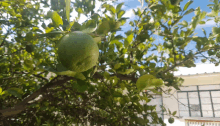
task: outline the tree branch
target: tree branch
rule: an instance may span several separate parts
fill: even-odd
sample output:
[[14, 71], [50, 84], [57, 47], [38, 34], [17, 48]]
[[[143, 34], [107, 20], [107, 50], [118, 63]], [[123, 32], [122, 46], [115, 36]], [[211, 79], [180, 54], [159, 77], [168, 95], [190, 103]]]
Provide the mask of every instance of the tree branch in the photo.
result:
[[9, 34], [9, 30], [8, 30], [0, 46], [0, 47], [3, 46], [6, 40], [6, 39]]
[[73, 79], [75, 78], [64, 76], [59, 76], [52, 80], [43, 87], [38, 90], [25, 99], [21, 102], [13, 107], [14, 108], [9, 108], [1, 110], [0, 111], [1, 116], [6, 117], [15, 115], [21, 112], [26, 109], [27, 106], [29, 105], [28, 102], [34, 99], [40, 95], [41, 93], [46, 92], [48, 88], [51, 88], [56, 86], [59, 85], [63, 84], [72, 79]]

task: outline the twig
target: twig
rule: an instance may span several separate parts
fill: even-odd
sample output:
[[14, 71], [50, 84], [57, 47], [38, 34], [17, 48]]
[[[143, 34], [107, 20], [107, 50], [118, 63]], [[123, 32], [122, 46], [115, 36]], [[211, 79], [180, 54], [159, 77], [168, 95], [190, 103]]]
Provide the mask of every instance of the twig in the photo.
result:
[[6, 40], [6, 39], [9, 34], [9, 30], [8, 30], [0, 46], [0, 47], [3, 46]]

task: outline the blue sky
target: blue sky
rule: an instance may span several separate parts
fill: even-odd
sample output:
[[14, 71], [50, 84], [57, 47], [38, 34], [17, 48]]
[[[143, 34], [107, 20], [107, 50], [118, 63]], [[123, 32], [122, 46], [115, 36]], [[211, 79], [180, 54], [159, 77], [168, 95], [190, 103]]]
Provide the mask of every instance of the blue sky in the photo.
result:
[[[214, 64], [209, 64], [209, 62], [203, 63], [202, 64], [200, 59], [198, 60], [196, 60], [196, 66], [198, 67], [192, 68], [188, 68], [178, 67], [179, 71], [174, 73], [175, 75], [179, 75], [181, 74], [185, 75], [190, 74], [203, 73], [208, 72], [206, 73], [216, 72], [220, 72], [220, 67], [215, 67]], [[119, 2], [125, 2], [123, 9], [126, 10], [126, 16], [128, 16], [130, 15], [131, 20], [135, 19], [134, 15], [131, 14], [134, 13], [130, 10], [141, 6], [140, 2], [137, 0], [119, 0]], [[189, 6], [189, 10], [191, 8], [195, 9], [199, 6], [202, 11], [206, 11], [207, 13], [211, 12], [211, 8], [210, 10], [209, 7], [206, 6], [209, 4], [214, 4], [208, 0], [194, 0], [194, 2]], [[204, 35], [202, 28], [204, 28], [208, 36], [211, 31], [213, 26], [217, 26], [216, 25], [214, 21], [210, 21], [205, 24], [206, 25], [201, 25], [196, 28], [195, 33], [197, 33], [197, 36], [199, 36], [203, 37]], [[191, 22], [193, 16], [196, 14], [192, 13], [183, 18], [180, 22], [183, 20], [186, 20], [187, 22]], [[195, 42], [191, 42], [187, 47], [187, 50], [192, 49], [195, 47]], [[122, 34], [123, 34], [124, 31], [130, 30], [131, 26], [130, 28], [128, 24], [124, 26], [123, 27], [123, 31], [119, 33]], [[180, 5], [183, 9], [184, 5], [189, 1], [187, 0], [183, 0], [183, 3], [182, 1]], [[150, 55], [156, 52], [150, 52], [152, 53], [148, 53], [146, 56]], [[160, 38], [159, 41], [161, 43], [164, 41]], [[205, 18], [208, 19], [208, 17]], [[157, 39], [156, 43], [158, 41]]]
[[[189, 6], [189, 10], [191, 8], [195, 9], [199, 6], [202, 11], [211, 12], [211, 8], [210, 10], [209, 7], [207, 7], [208, 4], [212, 4], [213, 3], [208, 1], [210, 0], [194, 0], [194, 2]], [[136, 8], [141, 6], [140, 2], [137, 0], [119, 0], [119, 2], [123, 2], [125, 3], [123, 7], [123, 9], [130, 13], [132, 13], [131, 9]], [[206, 31], [207, 35], [211, 32], [213, 26], [215, 26], [215, 25], [214, 21], [210, 21], [205, 24], [206, 25], [201, 25], [196, 28], [195, 33], [197, 33], [197, 36], [204, 36], [202, 29], [203, 27]], [[187, 22], [191, 22], [193, 16], [195, 16], [195, 14], [193, 13], [190, 14], [185, 16], [180, 22], [183, 20], [186, 20]], [[187, 47], [187, 51], [188, 50], [194, 49], [195, 45], [195, 42], [191, 42]], [[131, 29], [128, 24], [122, 27], [124, 31], [118, 33], [123, 34], [123, 32]], [[183, 8], [184, 6], [188, 1], [189, 0], [184, 0], [182, 1], [180, 6]], [[159, 42], [162, 43], [163, 43], [162, 37], [159, 37]], [[129, 17], [131, 18], [131, 20], [135, 19], [134, 15]], [[155, 52], [150, 52], [152, 53], [148, 53], [147, 55], [150, 55]], [[197, 60], [196, 63], [200, 63], [200, 60]], [[158, 41], [157, 39], [156, 43]]]

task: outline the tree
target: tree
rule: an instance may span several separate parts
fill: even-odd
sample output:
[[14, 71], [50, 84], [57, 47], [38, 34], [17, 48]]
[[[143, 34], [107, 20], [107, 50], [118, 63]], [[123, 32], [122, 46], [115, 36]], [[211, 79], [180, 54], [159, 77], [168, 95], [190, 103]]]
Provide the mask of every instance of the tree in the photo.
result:
[[[125, 25], [128, 19], [122, 16], [126, 13], [122, 8], [123, 4], [116, 1], [108, 2], [104, 0], [75, 0], [75, 3], [68, 0], [38, 0], [34, 1], [22, 0], [6, 0], [0, 2], [0, 26], [0, 102], [1, 125], [66, 125], [78, 124], [103, 125], [143, 125], [160, 124], [165, 125], [162, 118], [159, 118], [154, 106], [148, 105], [152, 96], [149, 91], [159, 94], [163, 92], [169, 93], [170, 90], [163, 90], [162, 86], [173, 87], [178, 90], [183, 80], [174, 76], [173, 72], [177, 66], [194, 67], [195, 62], [198, 58], [203, 62], [209, 60], [218, 66], [220, 54], [219, 49], [220, 27], [213, 27], [211, 32], [208, 36], [203, 28], [204, 36], [197, 36], [194, 32], [196, 28], [199, 24], [203, 24], [210, 20], [214, 20], [217, 25], [219, 21], [218, 15], [219, 9], [219, 4], [218, 0], [213, 0], [214, 4], [207, 5], [213, 10], [208, 15], [206, 11], [201, 11], [199, 7], [195, 9], [189, 9], [190, 4], [194, 1], [189, 1], [181, 8], [181, 0], [140, 0], [142, 7], [133, 10], [137, 18], [129, 22], [132, 29], [124, 32], [125, 35], [116, 34], [122, 30], [121, 26]], [[92, 36], [99, 46], [99, 57], [97, 65], [86, 71], [79, 73], [68, 70], [61, 65], [57, 53], [57, 45], [63, 36], [75, 31], [81, 31]], [[183, 17], [195, 11], [195, 15], [190, 22], [185, 21]], [[98, 12], [94, 11], [95, 6], [97, 1], [102, 2], [102, 9]], [[79, 14], [74, 20], [70, 20], [70, 14], [74, 10]], [[79, 19], [82, 14], [86, 16], [87, 20], [83, 23], [79, 23]], [[163, 38], [163, 42], [157, 44], [155, 35]], [[171, 116], [171, 123], [176, 112], [171, 112], [168, 110], [167, 114]], [[194, 50], [186, 50], [188, 45], [196, 47]], [[41, 7], [50, 9], [46, 15]], [[158, 52], [157, 56], [151, 52]], [[195, 42], [195, 46], [190, 43]], [[206, 16], [209, 19], [205, 21]], [[50, 20], [49, 24], [45, 23]]]

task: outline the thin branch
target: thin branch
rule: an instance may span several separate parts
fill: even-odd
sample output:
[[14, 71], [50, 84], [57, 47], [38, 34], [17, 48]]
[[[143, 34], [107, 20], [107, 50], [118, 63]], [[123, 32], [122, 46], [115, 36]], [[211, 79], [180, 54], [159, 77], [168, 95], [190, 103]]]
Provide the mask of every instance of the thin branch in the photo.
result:
[[[175, 100], [177, 100], [177, 102], [187, 107], [189, 107], [189, 109], [194, 110], [196, 110], [190, 107], [191, 106], [186, 105], [178, 100], [179, 99], [175, 97], [174, 94], [169, 94], [167, 95], [172, 95], [170, 96], [174, 97]], [[161, 89], [164, 94], [165, 92], [166, 96], [167, 94], [164, 90]]]
[[38, 74], [33, 74], [33, 76], [34, 76], [41, 79], [46, 81], [47, 83], [49, 80], [41, 76], [40, 75], [45, 72], [42, 72]]
[[9, 34], [9, 30], [8, 30], [0, 46], [0, 47], [3, 46], [6, 40], [6, 39]]
[[75, 78], [65, 76], [61, 76], [63, 77], [56, 78], [52, 80], [43, 87], [38, 90], [25, 99], [21, 102], [13, 107], [14, 108], [9, 108], [1, 110], [0, 111], [1, 116], [6, 117], [15, 115], [21, 112], [26, 109], [27, 106], [29, 105], [28, 102], [34, 99], [40, 95], [42, 93], [47, 92], [47, 89], [54, 87], [58, 85], [59, 85], [63, 84], [72, 79], [73, 79]]

